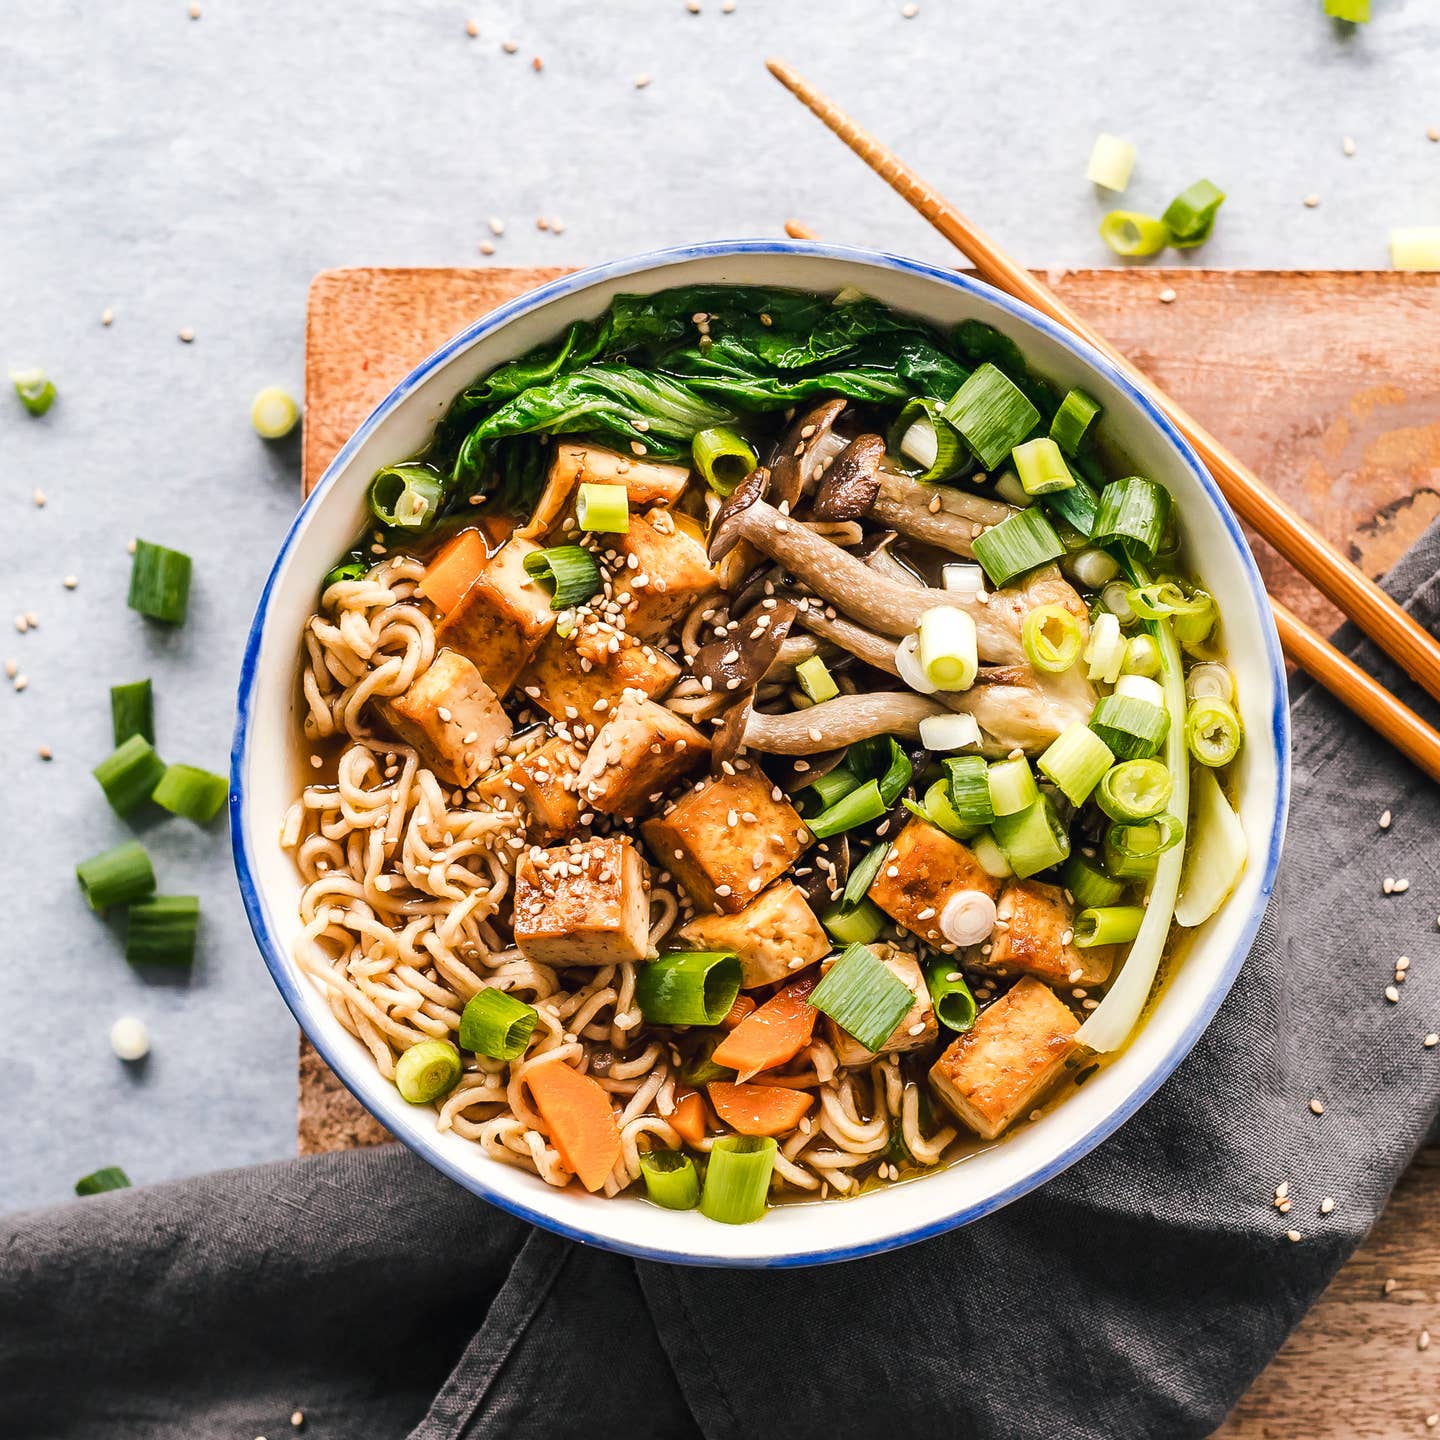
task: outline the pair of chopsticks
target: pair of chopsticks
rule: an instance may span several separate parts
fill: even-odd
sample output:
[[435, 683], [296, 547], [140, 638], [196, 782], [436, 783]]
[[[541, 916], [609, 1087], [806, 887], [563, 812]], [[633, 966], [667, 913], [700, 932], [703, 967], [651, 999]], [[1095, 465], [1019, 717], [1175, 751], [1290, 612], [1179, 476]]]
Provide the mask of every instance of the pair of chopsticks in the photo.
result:
[[[1440, 700], [1440, 643], [1268, 488], [1238, 458], [1104, 340], [1044, 283], [1032, 275], [899, 159], [781, 60], [766, 62], [775, 77], [972, 263], [978, 275], [1069, 329], [1107, 357], [1164, 412], [1197, 450], [1233, 509], [1432, 696]], [[1440, 783], [1440, 734], [1278, 601], [1270, 601], [1285, 655], [1434, 780]], [[793, 236], [806, 230], [793, 222], [785, 227]]]

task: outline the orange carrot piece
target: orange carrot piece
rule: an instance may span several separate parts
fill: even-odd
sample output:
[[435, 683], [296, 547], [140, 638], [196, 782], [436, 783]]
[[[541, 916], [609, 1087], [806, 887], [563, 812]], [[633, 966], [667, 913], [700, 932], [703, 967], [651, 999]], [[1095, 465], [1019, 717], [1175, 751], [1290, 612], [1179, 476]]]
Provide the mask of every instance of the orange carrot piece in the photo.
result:
[[774, 1085], [713, 1082], [707, 1087], [710, 1099], [721, 1121], [739, 1134], [751, 1136], [777, 1136], [793, 1130], [809, 1109], [814, 1097], [808, 1092]]
[[562, 1159], [590, 1192], [601, 1189], [621, 1154], [621, 1137], [607, 1092], [596, 1081], [558, 1060], [532, 1067], [525, 1077], [539, 1112]]
[[448, 613], [456, 606], [475, 579], [487, 558], [487, 550], [483, 536], [477, 530], [468, 529], [457, 535], [445, 545], [426, 570], [418, 587], [419, 593], [429, 600], [443, 613]]
[[707, 1128], [707, 1117], [704, 1097], [700, 1092], [677, 1087], [675, 1108], [668, 1120], [672, 1127], [691, 1146], [698, 1147], [703, 1143]]
[[715, 1064], [735, 1069], [742, 1082], [754, 1074], [786, 1064], [810, 1043], [817, 1014], [806, 998], [816, 983], [811, 976], [787, 986], [749, 1015], [744, 1017], [716, 1048], [712, 1057]]
[[738, 995], [730, 1010], [720, 1022], [721, 1026], [728, 1031], [732, 1031], [745, 1019], [757, 1009], [757, 1002], [750, 996], [742, 993]]

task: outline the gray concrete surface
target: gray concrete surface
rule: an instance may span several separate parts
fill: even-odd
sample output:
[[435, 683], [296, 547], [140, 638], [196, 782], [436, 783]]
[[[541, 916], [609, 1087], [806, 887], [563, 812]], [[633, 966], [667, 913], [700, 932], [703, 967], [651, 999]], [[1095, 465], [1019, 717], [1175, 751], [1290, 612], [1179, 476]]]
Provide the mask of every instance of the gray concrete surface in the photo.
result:
[[[1105, 206], [1082, 178], [1090, 141], [1103, 128], [1135, 139], [1141, 158], [1126, 204], [1155, 210], [1194, 177], [1210, 175], [1230, 193], [1213, 242], [1186, 262], [1230, 266], [1384, 266], [1389, 226], [1440, 222], [1440, 148], [1424, 132], [1440, 122], [1440, 17], [1423, 0], [1377, 0], [1371, 26], [1345, 31], [1322, 18], [1319, 0], [1252, 0], [1241, 4], [924, 0], [911, 20], [893, 0], [704, 0], [697, 16], [680, 0], [446, 0], [204, 0], [194, 21], [184, 0], [5, 3], [0, 28], [0, 362], [47, 366], [62, 398], [39, 422], [0, 394], [0, 477], [6, 509], [0, 656], [16, 659], [29, 687], [1, 689], [4, 1046], [0, 1046], [0, 1209], [51, 1203], [96, 1165], [121, 1163], [138, 1182], [283, 1155], [293, 1150], [295, 1031], [256, 954], [237, 900], [225, 834], [174, 820], [142, 826], [167, 890], [204, 897], [202, 956], [189, 980], [161, 985], [128, 972], [115, 931], [84, 910], [70, 867], [125, 834], [87, 772], [109, 749], [108, 685], [153, 675], [164, 755], [224, 768], [238, 658], [261, 581], [297, 497], [297, 447], [264, 447], [248, 428], [248, 399], [263, 384], [300, 385], [306, 284], [318, 269], [345, 264], [583, 263], [698, 238], [777, 233], [786, 215], [800, 215], [828, 237], [948, 260], [946, 247], [777, 88], [760, 65], [769, 52], [791, 59], [1031, 264], [1105, 264], [1095, 225]], [[192, 551], [198, 569], [189, 624], [168, 634], [126, 611], [127, 539], [136, 533]], [[121, 1013], [147, 1020], [155, 1049], [143, 1069], [127, 1070], [109, 1052], [107, 1027]], [[509, 224], [492, 263], [477, 252], [491, 215]], [[17, 634], [10, 615], [36, 613], [39, 630]], [[563, 234], [537, 231], [536, 216], [560, 216]]]

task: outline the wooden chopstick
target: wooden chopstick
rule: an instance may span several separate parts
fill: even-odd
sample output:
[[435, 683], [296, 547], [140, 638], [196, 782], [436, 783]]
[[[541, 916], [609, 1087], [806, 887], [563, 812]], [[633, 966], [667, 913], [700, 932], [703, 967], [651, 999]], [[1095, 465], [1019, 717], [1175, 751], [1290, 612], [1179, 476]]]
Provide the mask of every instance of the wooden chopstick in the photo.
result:
[[1440, 644], [1390, 597], [1263, 484], [1250, 469], [1112, 347], [1046, 285], [1023, 268], [893, 154], [781, 60], [766, 61], [772, 74], [901, 196], [965, 255], [984, 279], [1045, 313], [1102, 352], [1162, 409], [1198, 450], [1232, 507], [1433, 697], [1440, 698]]

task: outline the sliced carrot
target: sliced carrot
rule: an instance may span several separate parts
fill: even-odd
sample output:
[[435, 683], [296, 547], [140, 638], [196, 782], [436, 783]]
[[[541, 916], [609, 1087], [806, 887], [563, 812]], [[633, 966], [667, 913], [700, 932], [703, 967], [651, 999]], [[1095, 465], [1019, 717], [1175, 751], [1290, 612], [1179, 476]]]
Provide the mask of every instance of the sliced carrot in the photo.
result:
[[707, 1087], [710, 1099], [721, 1121], [739, 1134], [754, 1136], [778, 1136], [794, 1129], [810, 1107], [814, 1097], [808, 1092], [774, 1085], [713, 1082]]
[[420, 593], [429, 600], [443, 613], [447, 613], [456, 606], [475, 579], [487, 559], [487, 549], [484, 538], [478, 530], [468, 529], [457, 535], [443, 547], [428, 567], [418, 587]]
[[777, 1067], [791, 1060], [810, 1043], [817, 1013], [806, 999], [816, 983], [812, 976], [788, 985], [749, 1015], [742, 1018], [732, 1031], [716, 1048], [712, 1057], [715, 1064], [735, 1069], [741, 1082], [758, 1072]]
[[739, 994], [730, 1010], [720, 1022], [721, 1026], [728, 1031], [733, 1031], [744, 1019], [755, 1011], [758, 1003], [750, 996], [745, 994]]
[[674, 1111], [668, 1119], [673, 1129], [691, 1146], [698, 1147], [703, 1143], [707, 1128], [706, 1101], [701, 1093], [684, 1087], [677, 1087]]
[[594, 1080], [559, 1060], [531, 1067], [525, 1077], [539, 1112], [562, 1159], [589, 1191], [599, 1190], [616, 1165], [621, 1152], [621, 1137], [607, 1092]]

